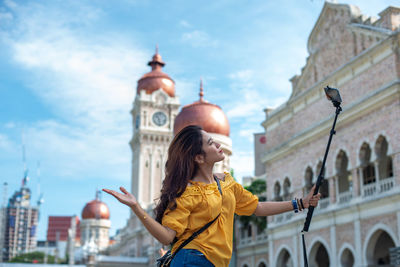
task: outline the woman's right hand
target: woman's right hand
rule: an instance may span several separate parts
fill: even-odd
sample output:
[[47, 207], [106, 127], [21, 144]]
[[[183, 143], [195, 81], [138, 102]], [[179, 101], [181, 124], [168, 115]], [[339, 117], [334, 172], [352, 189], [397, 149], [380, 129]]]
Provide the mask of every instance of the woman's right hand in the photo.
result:
[[137, 205], [137, 201], [136, 197], [127, 191], [124, 187], [120, 187], [120, 190], [124, 193], [122, 194], [116, 191], [108, 189], [103, 189], [101, 190], [113, 196], [120, 202], [132, 208]]

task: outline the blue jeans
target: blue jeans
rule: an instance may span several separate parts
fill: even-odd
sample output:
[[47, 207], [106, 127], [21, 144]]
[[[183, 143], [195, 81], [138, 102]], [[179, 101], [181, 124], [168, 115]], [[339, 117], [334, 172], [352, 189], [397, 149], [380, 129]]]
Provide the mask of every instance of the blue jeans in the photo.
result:
[[214, 266], [204, 255], [204, 254], [197, 250], [193, 249], [181, 249], [174, 257], [171, 263], [170, 267], [190, 267], [194, 266], [205, 267], [214, 267]]

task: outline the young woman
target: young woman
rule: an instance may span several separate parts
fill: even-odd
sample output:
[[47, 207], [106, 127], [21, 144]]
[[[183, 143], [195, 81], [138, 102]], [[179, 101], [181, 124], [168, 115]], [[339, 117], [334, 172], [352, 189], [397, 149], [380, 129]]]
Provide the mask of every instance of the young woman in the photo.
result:
[[[166, 165], [166, 174], [161, 191], [161, 195], [155, 210], [155, 219], [148, 215], [140, 206], [135, 197], [120, 186], [121, 193], [107, 189], [102, 190], [112, 195], [120, 202], [130, 207], [146, 228], [158, 241], [165, 245], [171, 244], [175, 240], [173, 245], [172, 252], [195, 232], [219, 215], [217, 219], [203, 232], [177, 253], [171, 263], [171, 267], [182, 266], [228, 266], [232, 252], [233, 222], [235, 213], [239, 215], [247, 215], [268, 216], [298, 209], [307, 208], [311, 205], [316, 207], [321, 194], [313, 195], [314, 187], [305, 198], [300, 201], [264, 202], [259, 202], [257, 197], [246, 190], [239, 184], [235, 182], [229, 173], [213, 174], [213, 168], [215, 163], [224, 159], [224, 153], [219, 144], [215, 142], [209, 134], [197, 126], [187, 126], [176, 135], [170, 145]], [[219, 179], [222, 195], [219, 190], [215, 179]]]

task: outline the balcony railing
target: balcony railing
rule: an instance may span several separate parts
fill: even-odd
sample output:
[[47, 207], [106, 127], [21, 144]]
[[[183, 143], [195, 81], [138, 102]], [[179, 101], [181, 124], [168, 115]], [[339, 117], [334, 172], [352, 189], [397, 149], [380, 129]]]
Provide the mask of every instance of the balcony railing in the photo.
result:
[[267, 238], [267, 234], [264, 232], [260, 233], [256, 235], [256, 240], [259, 241], [266, 240]]
[[325, 209], [329, 206], [330, 202], [330, 201], [329, 197], [321, 199], [320, 199], [318, 203], [318, 206], [316, 206], [320, 209]]
[[339, 192], [338, 200], [339, 198], [339, 203], [341, 204], [345, 204], [350, 202], [352, 198], [352, 191], [348, 191], [340, 193]]
[[389, 191], [393, 188], [395, 184], [395, 180], [394, 177], [389, 177], [391, 178], [386, 178], [378, 181], [378, 185], [377, 187], [377, 183], [372, 183], [365, 185], [363, 185], [363, 197], [369, 197], [374, 195], [378, 193], [383, 193]]
[[363, 197], [369, 197], [375, 195], [376, 191], [376, 183], [369, 183], [371, 184], [363, 185]]
[[249, 237], [241, 238], [240, 241], [240, 245], [244, 245], [249, 244], [252, 242], [252, 238], [251, 236]]
[[286, 214], [278, 214], [274, 216], [274, 222], [276, 223], [280, 223], [284, 221], [285, 215]]
[[381, 193], [386, 192], [390, 190], [394, 187], [395, 182], [394, 177], [389, 177], [391, 178], [386, 178], [379, 181], [380, 189], [380, 191]]

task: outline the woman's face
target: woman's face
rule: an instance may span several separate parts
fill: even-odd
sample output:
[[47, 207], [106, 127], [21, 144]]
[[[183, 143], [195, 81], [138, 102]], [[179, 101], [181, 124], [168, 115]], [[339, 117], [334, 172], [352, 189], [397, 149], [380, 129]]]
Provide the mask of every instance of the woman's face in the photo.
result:
[[205, 154], [204, 161], [206, 163], [213, 164], [216, 162], [223, 160], [225, 156], [220, 144], [214, 141], [213, 139], [206, 131], [202, 130], [202, 134], [203, 142], [202, 148]]

